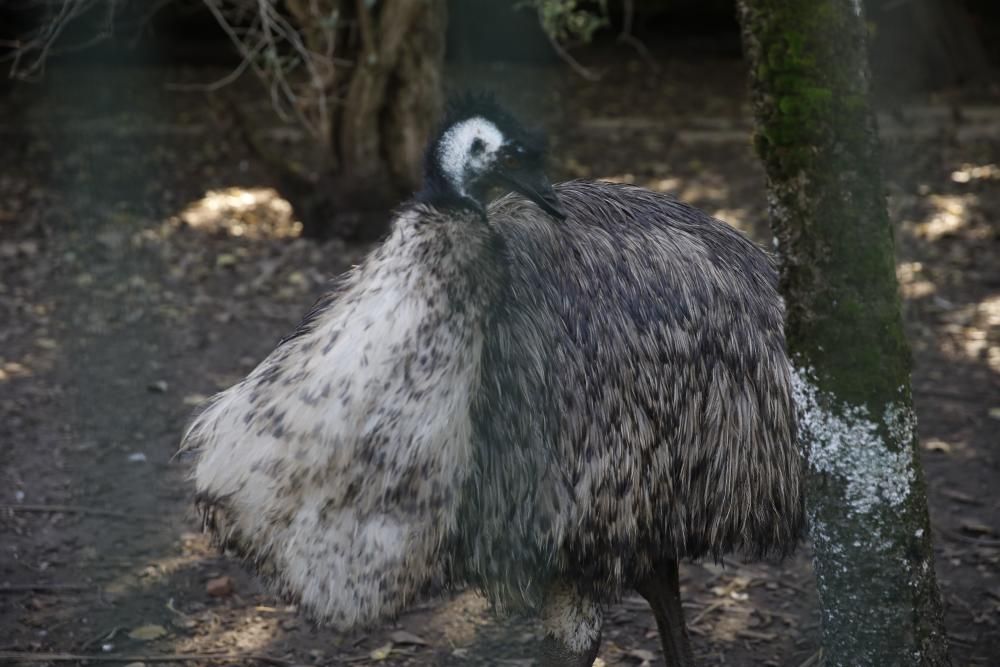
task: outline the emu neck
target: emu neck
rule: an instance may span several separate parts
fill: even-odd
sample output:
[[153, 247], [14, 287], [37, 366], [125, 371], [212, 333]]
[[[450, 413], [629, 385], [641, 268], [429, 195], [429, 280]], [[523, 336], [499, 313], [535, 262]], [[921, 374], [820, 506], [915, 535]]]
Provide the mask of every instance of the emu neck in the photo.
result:
[[479, 216], [482, 222], [486, 220], [485, 206], [480, 202], [489, 201], [485, 198], [486, 192], [472, 191], [466, 191], [451, 181], [443, 171], [440, 166], [435, 164], [427, 167], [422, 188], [413, 198], [417, 205], [423, 204], [443, 213], [451, 212], [458, 216], [468, 212], [472, 212]]
[[449, 201], [435, 204], [418, 201], [402, 211], [395, 222], [391, 235], [373, 257], [394, 255], [400, 270], [405, 265], [419, 277], [412, 289], [426, 291], [426, 298], [437, 299], [439, 295], [447, 300], [441, 304], [453, 312], [485, 314], [500, 297], [500, 289], [507, 279], [502, 239], [482, 218], [481, 212], [472, 208], [467, 201]]

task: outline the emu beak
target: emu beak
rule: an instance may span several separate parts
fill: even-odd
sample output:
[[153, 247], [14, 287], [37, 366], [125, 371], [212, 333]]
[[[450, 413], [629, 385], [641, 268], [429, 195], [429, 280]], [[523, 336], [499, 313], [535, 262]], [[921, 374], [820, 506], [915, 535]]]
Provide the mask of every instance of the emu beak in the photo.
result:
[[540, 170], [519, 170], [515, 172], [502, 174], [501, 178], [514, 190], [524, 195], [553, 217], [559, 220], [564, 220], [567, 216], [553, 188], [545, 174]]

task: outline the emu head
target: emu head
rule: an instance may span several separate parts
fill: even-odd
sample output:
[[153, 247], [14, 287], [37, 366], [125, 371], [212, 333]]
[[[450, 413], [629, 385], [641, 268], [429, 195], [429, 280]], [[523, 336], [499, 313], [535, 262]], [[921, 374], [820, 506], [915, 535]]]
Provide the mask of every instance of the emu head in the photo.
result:
[[533, 201], [549, 214], [559, 219], [566, 217], [545, 173], [546, 143], [543, 135], [525, 128], [490, 97], [467, 95], [451, 103], [439, 133], [431, 142], [425, 157], [424, 198], [468, 206], [485, 216], [485, 206], [493, 195], [516, 191]]

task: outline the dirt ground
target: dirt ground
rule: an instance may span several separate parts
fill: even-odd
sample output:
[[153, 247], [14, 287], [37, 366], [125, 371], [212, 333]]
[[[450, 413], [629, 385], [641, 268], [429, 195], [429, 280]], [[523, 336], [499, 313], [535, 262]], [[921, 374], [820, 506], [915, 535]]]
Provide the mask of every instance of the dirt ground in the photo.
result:
[[[527, 665], [538, 627], [532, 619], [495, 620], [478, 597], [467, 593], [421, 606], [392, 625], [366, 634], [340, 635], [312, 626], [209, 545], [193, 517], [186, 461], [173, 455], [193, 405], [247, 373], [302, 316], [330, 278], [361, 258], [366, 248], [300, 239], [287, 204], [270, 188], [273, 178], [243, 145], [219, 95], [233, 95], [245, 108], [266, 113], [267, 102], [249, 81], [216, 95], [168, 93], [163, 84], [214, 73], [120, 68], [110, 73], [84, 69], [53, 71], [41, 87], [0, 90], [0, 663], [42, 664], [91, 655], [90, 664], [454, 665], [458, 664]], [[884, 106], [881, 116], [890, 204], [899, 242], [899, 271], [915, 359], [914, 384], [940, 576], [955, 665], [994, 665], [1000, 653], [1000, 499], [996, 432], [1000, 427], [1000, 234], [1000, 100], [961, 91]], [[675, 194], [767, 241], [763, 174], [750, 149], [743, 66], [737, 61], [670, 62], [657, 71], [624, 56], [606, 67], [602, 81], [590, 84], [562, 68], [498, 66], [450, 72], [451, 79], [490, 88], [551, 131], [556, 177], [588, 176], [630, 181]], [[818, 665], [819, 619], [807, 546], [783, 564], [689, 564], [683, 571], [684, 598], [699, 665]], [[605, 665], [662, 664], [652, 615], [637, 595], [608, 610], [601, 656]], [[306, 140], [292, 128], [275, 127], [271, 137], [297, 151]]]

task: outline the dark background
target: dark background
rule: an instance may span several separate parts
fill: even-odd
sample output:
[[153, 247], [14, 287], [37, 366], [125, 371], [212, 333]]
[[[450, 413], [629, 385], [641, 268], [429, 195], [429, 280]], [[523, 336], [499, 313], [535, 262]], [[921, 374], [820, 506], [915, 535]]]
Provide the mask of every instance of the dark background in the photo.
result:
[[[1000, 64], [1000, 4], [989, 0], [866, 0], [867, 16], [871, 27], [873, 64], [880, 85], [900, 92], [989, 81], [991, 68]], [[114, 34], [99, 44], [61, 56], [56, 51], [53, 64], [117, 63], [122, 64], [236, 64], [236, 56], [208, 10], [197, 0], [179, 0], [167, 3], [125, 3], [114, 22]], [[733, 0], [635, 0], [633, 34], [659, 56], [682, 58], [713, 56], [740, 58], [740, 38]], [[449, 0], [448, 62], [502, 61], [544, 63], [557, 59], [531, 10], [495, 0]], [[15, 39], [37, 23], [41, 10], [28, 1], [0, 1], [0, 42]], [[105, 18], [94, 11], [90, 20], [76, 21], [64, 35], [61, 47], [89, 42]], [[597, 34], [596, 47], [612, 42], [622, 23], [624, 4], [614, 0], [608, 3], [612, 27]]]

